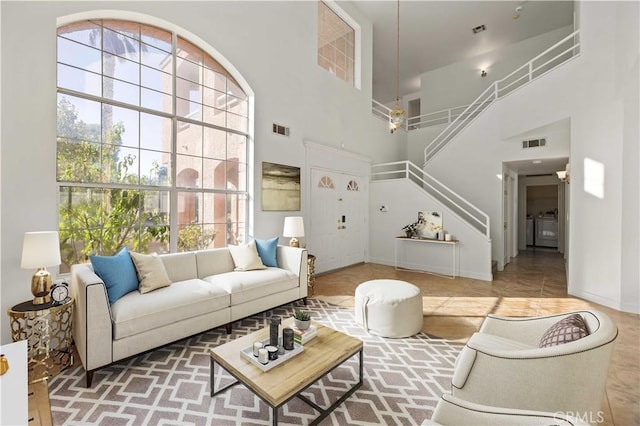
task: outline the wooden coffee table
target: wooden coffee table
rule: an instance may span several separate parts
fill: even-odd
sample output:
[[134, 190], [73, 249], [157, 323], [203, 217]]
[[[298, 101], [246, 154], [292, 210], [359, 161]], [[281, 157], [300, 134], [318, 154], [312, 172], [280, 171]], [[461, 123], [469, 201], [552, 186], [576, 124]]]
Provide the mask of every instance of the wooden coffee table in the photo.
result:
[[[269, 329], [265, 328], [222, 345], [210, 350], [211, 369], [210, 374], [211, 397], [238, 383], [245, 386], [272, 408], [272, 424], [276, 425], [278, 421], [278, 408], [296, 396], [321, 413], [311, 424], [317, 424], [328, 415], [363, 384], [363, 341], [314, 322], [319, 335], [304, 345], [304, 351], [300, 354], [266, 372], [242, 357], [240, 352], [257, 341], [268, 339]], [[300, 393], [329, 373], [344, 362], [357, 354], [359, 355], [359, 380], [341, 397], [329, 407], [324, 409]], [[216, 362], [237, 380], [215, 391], [214, 373]], [[289, 326], [292, 321], [291, 317], [283, 322], [284, 327]]]

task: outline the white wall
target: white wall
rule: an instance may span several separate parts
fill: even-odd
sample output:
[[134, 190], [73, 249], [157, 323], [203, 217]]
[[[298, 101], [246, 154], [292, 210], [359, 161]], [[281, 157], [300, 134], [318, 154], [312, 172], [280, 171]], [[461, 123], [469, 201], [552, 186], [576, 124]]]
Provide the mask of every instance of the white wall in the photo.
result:
[[[499, 181], [502, 160], [513, 160], [518, 154], [506, 139], [570, 117], [570, 146], [549, 142], [550, 158], [570, 156], [571, 170], [568, 255], [568, 293], [615, 308], [633, 312], [640, 312], [638, 261], [640, 254], [638, 243], [638, 184], [638, 91], [639, 25], [638, 2], [582, 2], [580, 9], [582, 55], [576, 59], [493, 104], [428, 165], [427, 171], [467, 198], [491, 216], [492, 241], [502, 241], [501, 185]], [[593, 173], [585, 174], [584, 162], [595, 161], [604, 168], [603, 182], [595, 182], [596, 189], [602, 190], [603, 195], [594, 195]], [[502, 244], [494, 244], [493, 259], [502, 259]], [[464, 173], [451, 173], [453, 166]], [[520, 156], [529, 151], [520, 149]]]
[[[414, 183], [404, 179], [396, 179], [385, 181], [373, 181], [370, 185], [370, 209], [369, 216], [370, 262], [391, 265], [395, 265], [395, 237], [404, 235], [402, 227], [416, 221], [418, 211], [436, 211], [442, 213], [444, 230], [460, 241], [458, 249], [459, 269], [459, 276], [491, 281], [491, 244], [483, 234], [464, 221], [428, 194]], [[447, 245], [405, 242], [397, 248], [407, 250], [402, 257], [403, 266], [415, 269], [424, 269], [443, 274], [452, 274], [452, 248]], [[387, 206], [386, 212], [379, 211], [381, 205]]]
[[[112, 10], [136, 12], [181, 28], [203, 40], [219, 52], [240, 72], [255, 94], [255, 172], [253, 186], [260, 189], [259, 172], [262, 160], [302, 167], [303, 178], [306, 174], [304, 139], [366, 155], [376, 162], [395, 161], [402, 155], [404, 144], [398, 144], [389, 134], [387, 124], [373, 117], [370, 112], [372, 55], [372, 25], [347, 3], [341, 5], [362, 27], [362, 90], [354, 89], [316, 65], [316, 2], [132, 2], [1, 2], [2, 149], [1, 162], [2, 205], [1, 218], [1, 311], [30, 297], [29, 280], [33, 272], [19, 268], [23, 233], [29, 231], [57, 229], [58, 218], [55, 173], [56, 85], [56, 23], [58, 17], [92, 10]], [[258, 237], [281, 235], [284, 216], [296, 213], [262, 212], [257, 193], [253, 213], [255, 219], [253, 233]], [[291, 127], [291, 136], [287, 138], [270, 133], [273, 121]], [[10, 341], [9, 329], [2, 314], [2, 344]], [[113, 16], [125, 17], [119, 12]]]
[[[567, 26], [523, 41], [494, 50], [464, 61], [459, 62], [425, 73], [421, 75], [421, 113], [424, 114], [458, 106], [467, 105], [473, 101], [488, 87], [495, 81], [506, 76], [554, 44], [573, 32], [573, 26]], [[488, 73], [487, 77], [481, 77], [480, 72], [482, 68], [486, 68]]]

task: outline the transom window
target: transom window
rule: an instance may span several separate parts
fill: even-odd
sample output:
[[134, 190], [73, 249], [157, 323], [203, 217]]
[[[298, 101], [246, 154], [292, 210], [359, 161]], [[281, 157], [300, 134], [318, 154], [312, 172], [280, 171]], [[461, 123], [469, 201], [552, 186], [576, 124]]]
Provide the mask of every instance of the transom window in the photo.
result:
[[355, 85], [355, 59], [356, 55], [355, 50], [355, 30], [333, 10], [323, 2], [319, 0], [318, 5], [318, 50], [317, 59], [320, 66], [353, 86]]
[[89, 254], [111, 255], [126, 244], [133, 251], [148, 252], [181, 251], [223, 246], [245, 240], [248, 214], [247, 171], [248, 97], [230, 73], [205, 51], [177, 34], [154, 26], [121, 20], [88, 20], [69, 24], [58, 28], [57, 68], [57, 178], [59, 190], [60, 238], [64, 272], [73, 263], [86, 261]]

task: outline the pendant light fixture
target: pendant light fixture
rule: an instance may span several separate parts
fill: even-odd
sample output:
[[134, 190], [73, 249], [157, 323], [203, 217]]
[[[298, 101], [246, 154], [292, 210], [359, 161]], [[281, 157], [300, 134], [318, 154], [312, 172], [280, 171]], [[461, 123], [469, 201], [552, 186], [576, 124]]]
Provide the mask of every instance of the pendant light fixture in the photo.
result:
[[390, 131], [392, 134], [397, 130], [402, 127], [405, 117], [405, 110], [400, 107], [399, 94], [399, 83], [400, 77], [399, 73], [400, 67], [400, 0], [397, 0], [397, 33], [396, 56], [396, 104], [394, 109], [390, 111], [389, 115], [390, 125]]

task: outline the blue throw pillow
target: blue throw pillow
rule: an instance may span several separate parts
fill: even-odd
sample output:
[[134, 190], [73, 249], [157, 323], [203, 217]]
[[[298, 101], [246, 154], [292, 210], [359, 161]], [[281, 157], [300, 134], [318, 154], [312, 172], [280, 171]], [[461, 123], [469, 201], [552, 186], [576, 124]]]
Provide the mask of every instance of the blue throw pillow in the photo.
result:
[[263, 264], [269, 267], [278, 267], [276, 255], [278, 242], [279, 237], [275, 237], [268, 240], [263, 240], [255, 239], [257, 250]]
[[109, 302], [111, 305], [120, 298], [130, 292], [138, 289], [138, 279], [134, 264], [126, 246], [119, 252], [113, 256], [101, 256], [91, 255], [90, 260], [95, 273], [103, 280], [106, 286]]

